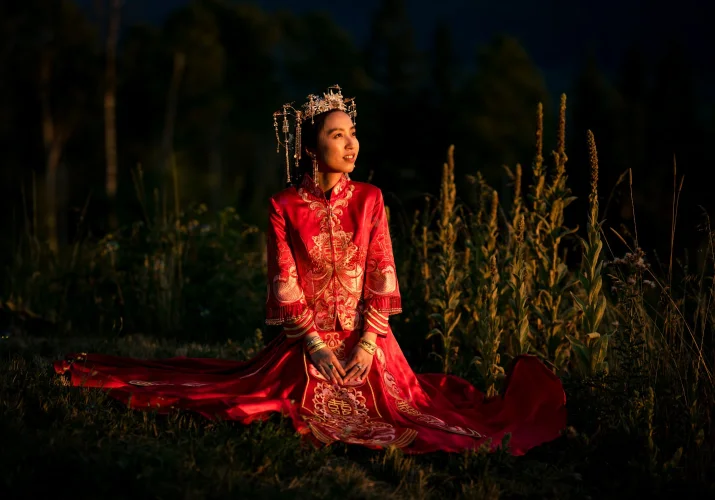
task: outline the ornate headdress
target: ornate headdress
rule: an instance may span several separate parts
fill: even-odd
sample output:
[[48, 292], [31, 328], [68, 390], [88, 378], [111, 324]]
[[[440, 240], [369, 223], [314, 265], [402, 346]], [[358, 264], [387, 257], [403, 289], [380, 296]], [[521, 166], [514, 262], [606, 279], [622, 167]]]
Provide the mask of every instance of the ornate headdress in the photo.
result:
[[[281, 145], [285, 150], [286, 172], [286, 181], [289, 185], [291, 181], [291, 163], [290, 159], [291, 151], [297, 170], [301, 157], [302, 150], [301, 141], [301, 125], [303, 121], [310, 119], [313, 124], [315, 116], [319, 115], [325, 112], [337, 109], [345, 112], [350, 116], [354, 124], [357, 113], [354, 98], [344, 98], [338, 85], [328, 87], [328, 91], [321, 96], [312, 94], [308, 96], [308, 101], [299, 109], [294, 108], [292, 103], [287, 103], [282, 106], [282, 110], [276, 111], [273, 115], [277, 144], [277, 152], [280, 152]], [[278, 119], [281, 115], [283, 119], [282, 123], [283, 141], [279, 138]], [[294, 125], [294, 133], [291, 133], [290, 117], [293, 117]]]

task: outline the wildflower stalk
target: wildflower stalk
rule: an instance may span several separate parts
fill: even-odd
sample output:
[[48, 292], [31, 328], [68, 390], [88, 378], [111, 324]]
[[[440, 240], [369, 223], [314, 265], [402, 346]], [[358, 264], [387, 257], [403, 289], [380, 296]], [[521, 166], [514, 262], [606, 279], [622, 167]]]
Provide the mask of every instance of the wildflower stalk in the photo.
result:
[[498, 210], [499, 200], [497, 190], [492, 190], [491, 195], [491, 202], [488, 222], [486, 228], [486, 238], [481, 250], [484, 263], [482, 271], [483, 280], [488, 280], [492, 272], [491, 263], [492, 257], [496, 257], [497, 251], [497, 239], [499, 234], [498, 227]]
[[[498, 318], [498, 307], [499, 289], [492, 294], [492, 285], [499, 282], [499, 272], [495, 265], [498, 254], [498, 215], [499, 199], [496, 191], [485, 186], [479, 177], [479, 190], [480, 206], [476, 216], [472, 220], [471, 232], [474, 242], [470, 245], [475, 249], [474, 256], [474, 271], [471, 277], [472, 293], [465, 305], [470, 320], [468, 326], [471, 333], [469, 342], [478, 354], [473, 360], [478, 366], [484, 377], [488, 377], [499, 346], [498, 338], [495, 345], [492, 345], [493, 318]], [[485, 209], [487, 196], [491, 200], [488, 213]], [[486, 221], [482, 223], [485, 214], [488, 214]], [[495, 355], [491, 355], [492, 347]], [[498, 363], [498, 355], [495, 362]]]
[[493, 206], [489, 213], [489, 222], [484, 223], [487, 212], [486, 199], [494, 192], [485, 182], [479, 171], [475, 176], [468, 179], [476, 186], [477, 202], [476, 210], [470, 214], [469, 233], [464, 257], [466, 264], [465, 268], [469, 269], [470, 289], [470, 301], [476, 304], [479, 300], [479, 291], [485, 277], [488, 273], [489, 260], [485, 248], [494, 248], [496, 244], [496, 238], [491, 236], [490, 225], [496, 228], [496, 212]]
[[504, 371], [500, 364], [499, 350], [502, 332], [501, 321], [498, 308], [500, 295], [499, 284], [499, 275], [497, 264], [496, 255], [492, 255], [489, 264], [489, 280], [483, 288], [483, 295], [481, 317], [477, 323], [479, 332], [477, 340], [477, 349], [479, 353], [474, 360], [485, 383], [485, 393], [488, 398], [494, 396], [497, 392], [496, 383], [498, 379], [504, 375]]
[[523, 204], [523, 200], [521, 191], [522, 175], [522, 168], [521, 164], [516, 164], [513, 174], [510, 169], [507, 169], [507, 173], [514, 183], [514, 195], [511, 207], [511, 225], [510, 230], [515, 232], [522, 217], [522, 213], [524, 209]]
[[430, 281], [431, 275], [429, 265], [429, 235], [427, 226], [426, 224], [422, 226], [421, 243], [421, 251], [422, 263], [421, 270], [424, 286], [424, 300], [429, 303], [430, 297]]
[[454, 146], [450, 146], [448, 153], [448, 161], [444, 164], [439, 204], [438, 237], [439, 253], [437, 257], [437, 273], [435, 277], [436, 284], [433, 296], [429, 302], [434, 312], [429, 316], [434, 326], [427, 337], [439, 336], [442, 343], [443, 353], [441, 357], [444, 373], [449, 373], [452, 367], [452, 357], [458, 352], [458, 347], [455, 332], [461, 318], [461, 313], [459, 309], [461, 293], [461, 285], [457, 275], [458, 263], [456, 248], [457, 234], [457, 227], [460, 223], [460, 219], [455, 210], [456, 196], [456, 186], [454, 180], [454, 161], [453, 156]]
[[530, 214], [529, 246], [533, 256], [533, 280], [541, 286], [536, 292], [534, 307], [541, 346], [545, 349], [544, 355], [560, 366], [565, 362], [568, 352], [568, 344], [565, 340], [565, 325], [569, 311], [562, 304], [568, 270], [560, 255], [562, 239], [577, 230], [564, 227], [564, 210], [575, 198], [569, 196], [570, 192], [566, 185], [565, 165], [567, 160], [565, 149], [565, 132], [566, 100], [564, 94], [561, 100], [557, 151], [553, 152], [555, 163], [555, 170], [551, 182], [547, 184], [542, 154], [543, 140], [543, 111], [540, 105], [538, 110], [537, 151], [534, 166], [534, 186], [531, 193], [533, 210]]
[[430, 207], [430, 197], [425, 195], [425, 206], [423, 211], [416, 210], [413, 219], [410, 235], [413, 248], [413, 254], [416, 258], [415, 276], [419, 280], [417, 284], [421, 293], [421, 300], [428, 304], [431, 297], [432, 278], [430, 250], [434, 247], [434, 238], [432, 233], [429, 229], [436, 212]]
[[581, 326], [581, 332], [584, 338], [579, 339], [573, 336], [568, 336], [577, 364], [585, 375], [592, 375], [599, 371], [607, 370], [608, 366], [605, 360], [607, 351], [609, 335], [602, 336], [597, 332], [604, 315], [607, 303], [606, 298], [602, 291], [602, 273], [603, 263], [600, 257], [602, 246], [600, 235], [601, 226], [598, 220], [598, 159], [595, 139], [593, 134], [589, 129], [588, 138], [591, 172], [591, 191], [589, 197], [590, 209], [587, 226], [587, 240], [579, 238], [582, 248], [582, 259], [580, 271], [576, 274], [584, 293], [583, 298], [578, 298], [575, 294], [571, 293], [576, 309], [582, 313]]
[[546, 202], [543, 196], [546, 177], [543, 162], [543, 104], [539, 103], [537, 109], [536, 153], [533, 165], [533, 177], [534, 181], [532, 188], [532, 209], [534, 214], [545, 214]]
[[512, 297], [509, 302], [514, 320], [514, 333], [512, 337], [511, 354], [514, 356], [527, 353], [530, 346], [529, 337], [530, 333], [529, 326], [529, 310], [527, 306], [528, 291], [526, 285], [526, 267], [524, 257], [525, 250], [524, 245], [524, 237], [525, 225], [524, 216], [522, 215], [516, 224], [514, 252], [512, 263], [511, 281], [509, 285], [512, 291]]
[[553, 153], [555, 162], [555, 174], [549, 189], [552, 194], [562, 193], [566, 191], [566, 185], [565, 166], [568, 159], [565, 150], [566, 104], [566, 95], [562, 94], [560, 103], [559, 124], [557, 139], [557, 150]]

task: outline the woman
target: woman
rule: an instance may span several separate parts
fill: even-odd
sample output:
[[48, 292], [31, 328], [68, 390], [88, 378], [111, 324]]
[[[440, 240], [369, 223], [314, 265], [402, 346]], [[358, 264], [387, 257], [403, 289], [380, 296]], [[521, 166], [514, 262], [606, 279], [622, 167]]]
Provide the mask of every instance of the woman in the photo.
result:
[[[497, 448], [505, 434], [510, 433], [509, 452], [518, 456], [535, 446], [558, 437], [566, 423], [565, 396], [558, 378], [533, 356], [519, 356], [511, 367], [504, 394], [486, 401], [481, 393], [462, 378], [439, 374], [414, 375], [392, 334], [387, 317], [401, 311], [401, 302], [382, 194], [376, 186], [349, 180], [360, 150], [355, 127], [355, 102], [344, 99], [337, 86], [321, 97], [311, 95], [301, 111], [287, 105], [273, 117], [278, 139], [278, 118], [282, 116], [287, 175], [291, 182], [291, 149], [298, 173], [307, 170], [293, 185], [270, 198], [270, 219], [267, 235], [268, 275], [267, 323], [283, 325], [283, 332], [250, 362], [188, 358], [142, 360], [91, 354], [72, 355], [54, 365], [58, 373], [69, 373], [72, 384], [104, 388], [131, 407], [164, 411], [174, 407], [195, 411], [209, 418], [238, 420], [247, 423], [277, 411], [289, 416], [298, 432], [324, 445], [337, 441], [377, 448], [394, 445], [409, 453], [474, 449], [487, 442]], [[290, 118], [295, 120], [295, 133], [291, 135]]]

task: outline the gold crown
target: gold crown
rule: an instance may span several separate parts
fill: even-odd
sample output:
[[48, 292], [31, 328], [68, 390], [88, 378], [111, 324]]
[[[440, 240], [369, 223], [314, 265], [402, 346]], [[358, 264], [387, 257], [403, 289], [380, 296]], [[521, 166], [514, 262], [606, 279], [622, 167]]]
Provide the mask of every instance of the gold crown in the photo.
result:
[[[315, 116], [336, 109], [347, 113], [355, 123], [357, 112], [354, 98], [344, 98], [338, 84], [328, 88], [328, 92], [323, 93], [323, 97], [313, 94], [307, 95], [308, 101], [302, 105], [302, 109], [293, 108], [293, 103], [287, 103], [282, 106], [282, 110], [276, 111], [273, 115], [277, 146], [276, 152], [280, 152], [281, 145], [285, 150], [286, 172], [286, 181], [289, 185], [291, 181], [290, 166], [290, 153], [292, 149], [297, 170], [301, 157], [301, 125], [304, 120], [310, 119], [313, 124]], [[282, 129], [284, 140], [280, 139], [278, 127], [278, 119], [283, 116]], [[290, 117], [293, 117], [294, 125], [294, 134], [291, 133]]]
[[311, 122], [315, 116], [328, 111], [337, 109], [348, 113], [354, 121], [356, 115], [355, 98], [344, 98], [338, 85], [335, 85], [328, 88], [328, 92], [323, 93], [323, 97], [312, 94], [308, 96], [308, 101], [303, 106], [303, 114], [304, 119], [310, 118]]

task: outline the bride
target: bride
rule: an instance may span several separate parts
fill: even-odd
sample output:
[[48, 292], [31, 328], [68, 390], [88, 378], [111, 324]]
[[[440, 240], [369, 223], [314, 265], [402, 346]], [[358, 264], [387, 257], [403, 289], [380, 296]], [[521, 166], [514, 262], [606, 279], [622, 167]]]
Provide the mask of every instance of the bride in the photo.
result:
[[349, 180], [360, 151], [355, 126], [356, 109], [354, 99], [344, 99], [337, 85], [321, 96], [311, 95], [299, 110], [287, 105], [274, 114], [275, 137], [285, 149], [287, 188], [270, 197], [267, 236], [268, 276], [266, 322], [283, 326], [283, 332], [250, 361], [179, 357], [148, 360], [93, 354], [72, 354], [54, 364], [57, 373], [68, 375], [72, 385], [102, 388], [132, 408], [167, 412], [177, 408], [193, 411], [210, 419], [228, 419], [248, 423], [279, 411], [291, 419], [297, 431], [318, 444], [340, 441], [375, 448], [397, 446], [407, 453], [441, 451], [458, 452], [488, 444], [494, 450], [508, 432], [510, 454], [519, 455], [538, 445], [557, 438], [566, 425], [565, 395], [559, 379], [534, 356], [517, 356], [508, 373], [504, 393], [489, 400], [466, 380], [443, 374], [414, 374], [391, 331], [388, 316], [401, 312], [401, 300], [382, 192], [373, 185]]

